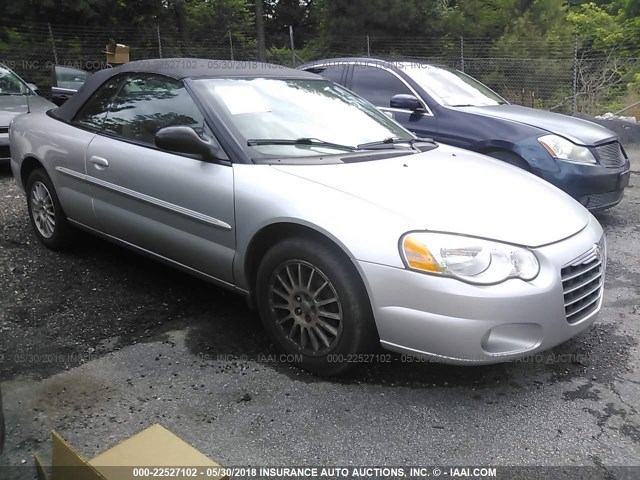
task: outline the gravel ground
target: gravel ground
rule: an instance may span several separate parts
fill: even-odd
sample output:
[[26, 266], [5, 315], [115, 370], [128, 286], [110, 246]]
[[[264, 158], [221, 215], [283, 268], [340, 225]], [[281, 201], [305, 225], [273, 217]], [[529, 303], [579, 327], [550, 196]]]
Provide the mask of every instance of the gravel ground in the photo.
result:
[[598, 217], [608, 234], [609, 258], [605, 300], [599, 321], [588, 331], [539, 358], [497, 366], [465, 367], [403, 362], [397, 357], [390, 363], [370, 365], [338, 381], [316, 378], [279, 362], [256, 317], [239, 297], [92, 237], [82, 235], [77, 248], [65, 254], [49, 252], [36, 241], [28, 221], [23, 195], [16, 188], [8, 168], [0, 168], [0, 370], [8, 428], [7, 449], [0, 464], [19, 465], [8, 478], [33, 478], [33, 453], [50, 451], [49, 430], [55, 429], [89, 458], [153, 423], [161, 423], [222, 465], [537, 465], [592, 466], [597, 478], [611, 478], [611, 466], [640, 465], [640, 324], [640, 150], [630, 150], [634, 163], [630, 187], [622, 204]]

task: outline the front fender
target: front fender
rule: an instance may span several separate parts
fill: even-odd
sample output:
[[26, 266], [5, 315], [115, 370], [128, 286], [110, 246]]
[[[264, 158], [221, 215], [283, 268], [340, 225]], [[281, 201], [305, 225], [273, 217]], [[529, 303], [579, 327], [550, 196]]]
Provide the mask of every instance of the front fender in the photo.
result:
[[236, 227], [236, 257], [234, 261], [234, 275], [236, 286], [246, 289], [248, 284], [244, 267], [247, 253], [250, 243], [257, 233], [267, 226], [278, 223], [291, 223], [311, 229], [330, 239], [344, 251], [351, 259], [383, 264], [404, 269], [397, 247], [400, 236], [410, 229], [409, 221], [358, 198], [335, 189], [282, 172], [268, 165], [234, 164]]
[[514, 147], [514, 151], [528, 163], [534, 171], [544, 171], [554, 173], [560, 172], [560, 168], [555, 158], [551, 156], [548, 152], [538, 141], [538, 136], [528, 138]]

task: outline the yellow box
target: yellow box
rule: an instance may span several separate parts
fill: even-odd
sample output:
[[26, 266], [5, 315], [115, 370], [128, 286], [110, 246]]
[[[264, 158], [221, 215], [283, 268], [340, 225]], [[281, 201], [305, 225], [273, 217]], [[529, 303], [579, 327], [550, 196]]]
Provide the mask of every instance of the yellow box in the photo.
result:
[[[62, 438], [57, 432], [52, 431], [52, 453], [50, 478], [40, 458], [37, 454], [35, 460], [39, 480], [128, 480], [139, 479], [141, 475], [134, 475], [134, 469], [149, 468], [150, 470], [170, 472], [172, 475], [162, 475], [174, 479], [211, 478], [221, 480], [229, 480], [226, 476], [208, 476], [212, 473], [217, 473], [221, 468], [218, 464], [161, 426], [156, 424], [116, 445], [112, 448], [88, 461]], [[188, 470], [181, 474], [183, 470]]]
[[105, 46], [106, 50], [102, 53], [107, 53], [107, 62], [111, 64], [121, 64], [129, 62], [129, 54], [130, 50], [129, 46], [121, 44], [109, 44]]

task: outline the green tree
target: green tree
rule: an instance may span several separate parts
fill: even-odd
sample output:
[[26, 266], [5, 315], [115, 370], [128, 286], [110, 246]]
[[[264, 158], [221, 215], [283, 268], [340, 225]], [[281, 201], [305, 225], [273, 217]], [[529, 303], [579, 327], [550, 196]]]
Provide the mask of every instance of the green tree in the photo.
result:
[[344, 47], [343, 37], [368, 35], [375, 36], [402, 36], [408, 38], [426, 36], [437, 36], [441, 34], [442, 2], [438, 0], [325, 0], [321, 29], [324, 40], [330, 48]]
[[27, 2], [14, 1], [6, 2], [2, 14], [3, 20], [10, 24], [22, 25], [30, 22], [47, 23], [62, 25], [117, 27], [125, 25], [129, 27], [143, 26], [148, 20], [166, 14], [166, 1], [160, 0], [71, 0], [63, 2], [51, 0], [32, 0]]
[[539, 58], [544, 57], [559, 57], [563, 58], [571, 55], [574, 42], [574, 29], [567, 19], [567, 4], [556, 0], [531, 0], [531, 1], [516, 3], [516, 17], [507, 28], [504, 33], [495, 43], [494, 53], [502, 56]]
[[323, 5], [323, 0], [266, 0], [264, 9], [266, 18], [266, 23], [265, 27], [267, 34], [272, 40], [280, 41], [281, 43], [288, 44], [288, 27], [292, 26], [294, 30], [296, 45], [301, 47], [308, 41], [317, 37], [319, 30]]
[[583, 43], [587, 46], [602, 50], [611, 48], [611, 47], [620, 43], [624, 40], [624, 29], [616, 16], [611, 14], [609, 9], [604, 8], [597, 5], [593, 2], [589, 2], [580, 5], [576, 8], [570, 10], [567, 14], [567, 19], [575, 28], [576, 33], [583, 39]]
[[486, 41], [492, 41], [500, 37], [511, 23], [513, 18], [518, 16], [522, 7], [520, 0], [489, 0], [481, 2], [473, 1], [449, 0], [445, 5], [443, 24], [444, 29], [450, 36], [481, 37]]
[[228, 32], [228, 31], [246, 34], [253, 33], [253, 16], [249, 6], [246, 0], [193, 0], [188, 3], [186, 11], [188, 28], [192, 37], [195, 35], [198, 37], [204, 35], [206, 39], [207, 32], [214, 31]]

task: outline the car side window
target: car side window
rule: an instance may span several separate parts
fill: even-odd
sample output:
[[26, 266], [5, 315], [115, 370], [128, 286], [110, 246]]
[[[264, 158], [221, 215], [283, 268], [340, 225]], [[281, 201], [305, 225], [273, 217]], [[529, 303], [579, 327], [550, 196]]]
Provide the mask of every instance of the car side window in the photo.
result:
[[119, 76], [110, 79], [101, 86], [97, 90], [93, 95], [81, 108], [72, 122], [94, 130], [98, 130], [102, 128], [103, 122], [106, 117], [109, 106], [114, 97], [117, 93], [124, 80], [124, 76]]
[[374, 67], [354, 65], [351, 90], [366, 99], [377, 107], [390, 107], [390, 100], [392, 96], [399, 94], [413, 94], [401, 80], [391, 73], [380, 68]]
[[57, 65], [53, 66], [53, 78], [55, 81], [55, 87], [77, 90], [84, 84], [90, 75], [90, 73], [79, 69]]
[[312, 67], [306, 70], [311, 73], [319, 74], [327, 79], [336, 83], [342, 83], [342, 78], [344, 70], [344, 66], [332, 65], [328, 65], [326, 66], [320, 66]]
[[103, 125], [104, 131], [130, 139], [154, 145], [155, 134], [161, 129], [170, 126], [190, 126], [202, 137], [205, 133], [205, 122], [204, 117], [187, 91], [182, 82], [166, 77], [155, 75], [141, 75], [133, 75], [128, 78], [112, 103]]

